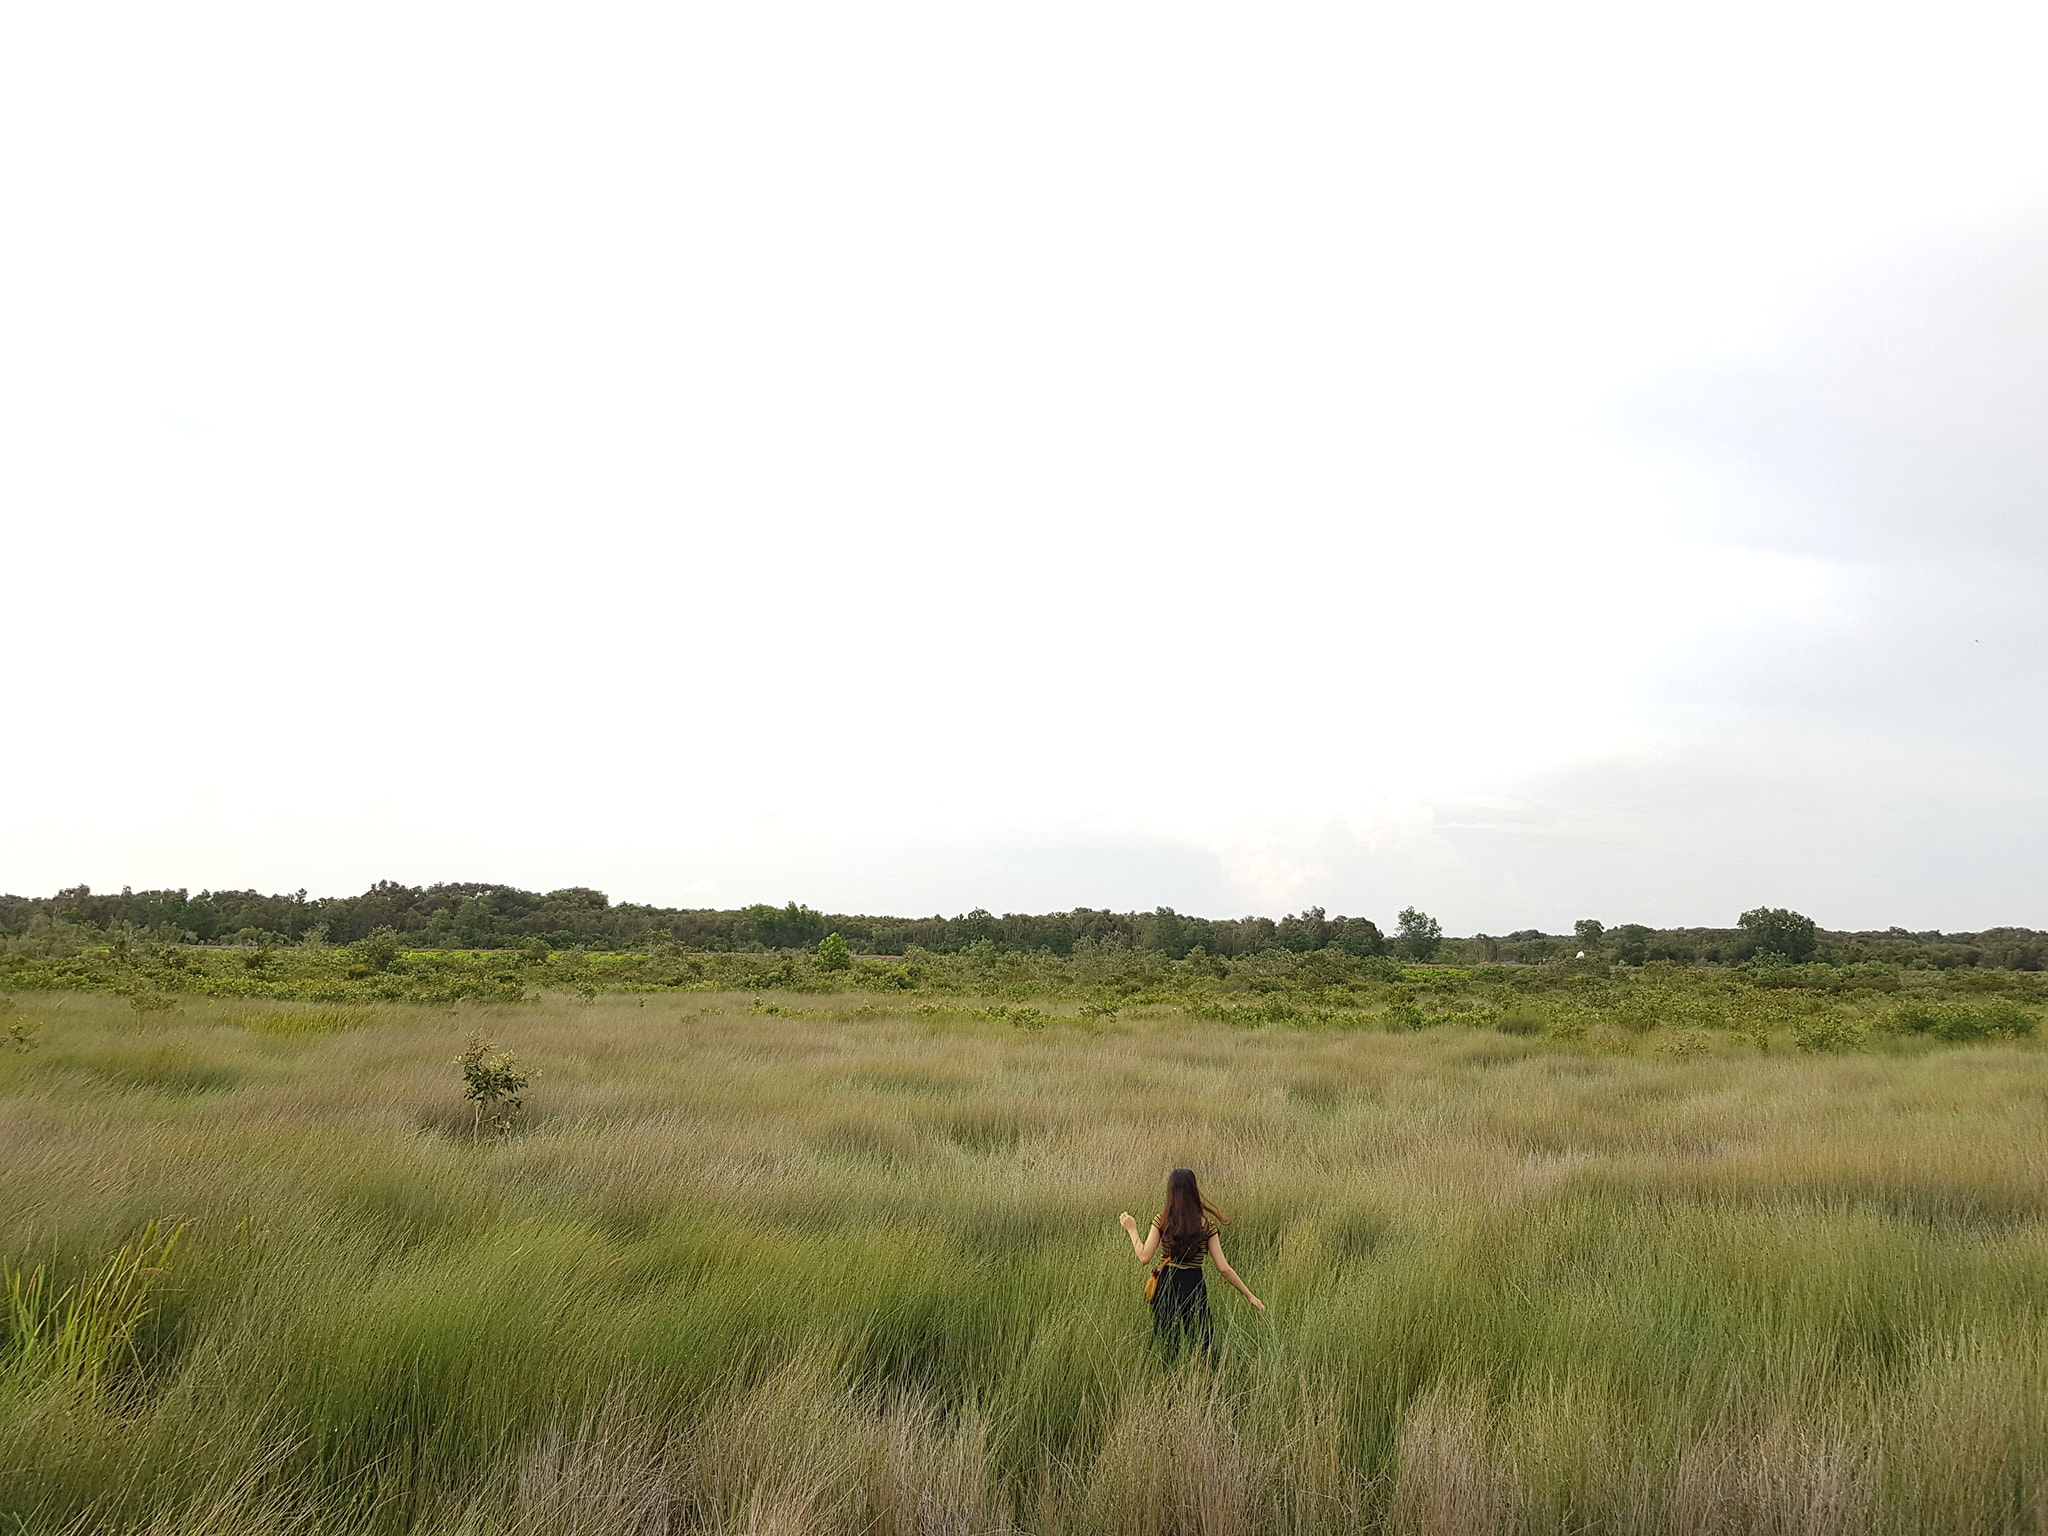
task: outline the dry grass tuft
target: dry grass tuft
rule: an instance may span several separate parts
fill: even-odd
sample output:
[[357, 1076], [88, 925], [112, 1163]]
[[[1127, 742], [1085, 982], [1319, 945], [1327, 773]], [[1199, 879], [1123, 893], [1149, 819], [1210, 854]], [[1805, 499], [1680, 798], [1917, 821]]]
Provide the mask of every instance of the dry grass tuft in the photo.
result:
[[1389, 1525], [1393, 1531], [1421, 1536], [1499, 1536], [1516, 1528], [1516, 1515], [1521, 1502], [1514, 1468], [1502, 1456], [1489, 1414], [1475, 1391], [1435, 1388], [1416, 1401], [1402, 1423]]

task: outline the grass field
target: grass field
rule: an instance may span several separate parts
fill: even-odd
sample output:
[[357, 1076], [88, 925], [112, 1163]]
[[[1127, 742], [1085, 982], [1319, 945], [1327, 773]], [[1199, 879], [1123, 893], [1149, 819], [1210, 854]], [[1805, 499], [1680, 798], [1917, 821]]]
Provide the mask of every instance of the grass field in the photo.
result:
[[[1276, 1024], [1185, 1009], [697, 993], [440, 1006], [48, 993], [16, 1000], [31, 1047], [0, 1050], [0, 1253], [9, 1261], [6, 1349], [0, 1356], [0, 1532], [1424, 1532], [1983, 1532], [2048, 1530], [2048, 1055], [2030, 1039], [1958, 1045], [1862, 1028], [1794, 1050], [1797, 1008], [1753, 1027], [1493, 1008], [1461, 1023], [1411, 1011]], [[1218, 1284], [1218, 1363], [1157, 1361], [1118, 1209], [1147, 1214], [1179, 1162], [1231, 1213], [1230, 1256], [1273, 1312], [1263, 1322]], [[454, 1055], [480, 1029], [539, 1069], [519, 1132], [473, 1144]]]

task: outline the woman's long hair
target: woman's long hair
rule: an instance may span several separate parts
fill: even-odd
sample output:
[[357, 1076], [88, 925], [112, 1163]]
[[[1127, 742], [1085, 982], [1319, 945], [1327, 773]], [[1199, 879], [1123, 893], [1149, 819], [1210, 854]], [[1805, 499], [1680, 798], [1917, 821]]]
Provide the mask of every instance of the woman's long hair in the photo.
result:
[[1166, 1199], [1158, 1224], [1167, 1257], [1185, 1261], [1206, 1245], [1209, 1236], [1225, 1224], [1225, 1216], [1202, 1197], [1194, 1172], [1187, 1168], [1177, 1168], [1168, 1176]]

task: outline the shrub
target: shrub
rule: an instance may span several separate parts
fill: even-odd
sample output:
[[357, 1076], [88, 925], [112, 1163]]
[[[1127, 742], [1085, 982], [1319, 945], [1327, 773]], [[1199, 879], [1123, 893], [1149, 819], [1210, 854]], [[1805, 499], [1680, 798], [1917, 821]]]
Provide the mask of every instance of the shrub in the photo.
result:
[[1633, 1001], [1612, 1009], [1611, 1022], [1636, 1034], [1647, 1034], [1659, 1023], [1657, 1012], [1648, 1004], [1638, 1001]]
[[1918, 1001], [1907, 1002], [1896, 1009], [1890, 1017], [1889, 1028], [1901, 1034], [1925, 1034], [1946, 1042], [1957, 1043], [1995, 1039], [2031, 1038], [2037, 1033], [2039, 1021], [2033, 1013], [2011, 999], [1997, 999], [1980, 1005]]
[[1384, 1016], [1386, 1027], [1391, 1030], [1398, 1029], [1419, 1030], [1426, 1027], [1426, 1021], [1420, 1009], [1411, 1001], [1399, 1001], [1388, 1007]]
[[1979, 1006], [1977, 1012], [1988, 1035], [1994, 1038], [2010, 1039], [2033, 1038], [2039, 1029], [2039, 1018], [2018, 1002], [2010, 999], [1998, 999]]
[[1796, 1020], [1792, 1026], [1794, 1044], [1799, 1051], [1809, 1053], [1825, 1053], [1861, 1047], [1867, 1040], [1867, 1029], [1860, 1021], [1844, 1016], [1829, 1014], [1819, 1014]]
[[1678, 1058], [1689, 1058], [1706, 1054], [1710, 1048], [1710, 1041], [1706, 1031], [1695, 1028], [1680, 1030], [1658, 1048], [1664, 1053]]
[[836, 930], [819, 941], [817, 948], [817, 959], [822, 969], [833, 972], [850, 970], [853, 963], [851, 951], [845, 939]]
[[402, 949], [397, 935], [390, 927], [380, 927], [364, 939], [349, 947], [352, 971], [360, 975], [386, 973], [396, 961]]

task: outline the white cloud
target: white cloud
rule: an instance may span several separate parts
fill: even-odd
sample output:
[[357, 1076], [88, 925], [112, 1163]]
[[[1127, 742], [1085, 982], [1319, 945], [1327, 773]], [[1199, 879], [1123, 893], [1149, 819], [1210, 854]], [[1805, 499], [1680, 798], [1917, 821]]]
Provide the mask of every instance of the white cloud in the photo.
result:
[[[0, 779], [0, 885], [32, 891], [71, 881], [348, 887], [382, 876], [595, 884], [641, 900], [786, 899], [903, 910], [1106, 902], [1219, 910], [1310, 901], [1382, 914], [1425, 893], [1455, 928], [1561, 922], [1584, 906], [1697, 918], [1794, 847], [1818, 869], [1903, 815], [1974, 822], [2033, 741], [1995, 706], [2040, 655], [2022, 584], [1978, 575], [2001, 546], [2039, 548], [2026, 429], [2044, 348], [2022, 250], [1996, 284], [1957, 279], [1940, 243], [1999, 226], [2048, 187], [2048, 106], [2032, 79], [2039, 23], [2025, 10], [1730, 6], [1692, 16], [1619, 7], [964, 12], [952, 7], [358, 7], [330, 17], [217, 5], [24, 11], [0, 38], [1, 193], [25, 236], [0, 249], [0, 577], [20, 652]], [[1824, 769], [1845, 811], [1810, 838], [1717, 785], [1806, 781]], [[1872, 909], [1949, 888], [1938, 837], [1857, 888]], [[1969, 561], [1896, 540], [1944, 484], [1943, 523], [1975, 529]], [[2048, 922], [1995, 860], [1963, 907]], [[1627, 765], [1671, 763], [1704, 783], [1682, 806], [1640, 795]], [[1899, 246], [1937, 250], [1904, 311], [1875, 256]], [[2010, 664], [1949, 666], [1939, 648], [1967, 613]], [[1902, 777], [1887, 768], [1937, 723], [1950, 755]], [[2041, 817], [2012, 798], [2011, 835], [2040, 846]]]

